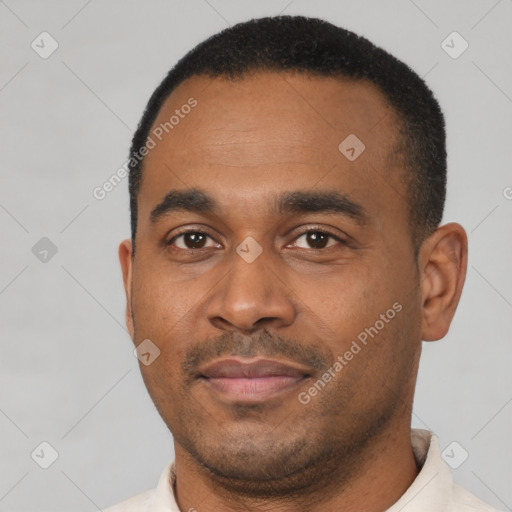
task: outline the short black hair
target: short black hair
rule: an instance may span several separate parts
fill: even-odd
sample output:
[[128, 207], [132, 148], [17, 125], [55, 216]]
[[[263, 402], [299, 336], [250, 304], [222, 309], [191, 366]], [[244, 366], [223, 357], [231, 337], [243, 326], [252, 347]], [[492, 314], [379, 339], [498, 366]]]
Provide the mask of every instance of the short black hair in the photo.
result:
[[235, 25], [212, 36], [198, 45], [177, 62], [151, 96], [132, 140], [129, 163], [129, 184], [132, 240], [134, 254], [137, 223], [137, 199], [141, 184], [144, 161], [139, 152], [146, 143], [153, 124], [164, 102], [178, 85], [193, 76], [225, 77], [233, 80], [244, 77], [253, 71], [300, 72], [312, 75], [368, 81], [378, 88], [394, 111], [400, 123], [399, 142], [395, 150], [408, 172], [406, 181], [409, 195], [410, 222], [416, 252], [419, 243], [439, 225], [442, 219], [446, 193], [446, 167], [445, 126], [443, 114], [432, 92], [421, 78], [404, 63], [363, 37], [320, 19], [297, 16], [277, 16], [255, 19]]

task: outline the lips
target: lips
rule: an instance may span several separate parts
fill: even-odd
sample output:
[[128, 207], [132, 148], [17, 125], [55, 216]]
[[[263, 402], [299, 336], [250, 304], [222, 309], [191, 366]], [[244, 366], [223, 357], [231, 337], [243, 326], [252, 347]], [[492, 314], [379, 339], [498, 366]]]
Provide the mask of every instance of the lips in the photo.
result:
[[200, 370], [200, 376], [208, 378], [253, 378], [279, 376], [300, 377], [308, 374], [308, 370], [274, 360], [264, 359], [251, 360], [245, 361], [231, 358], [221, 360], [213, 363]]
[[311, 375], [311, 371], [307, 368], [292, 363], [260, 358], [254, 359], [244, 359], [228, 358], [214, 362], [200, 369], [197, 377], [204, 380], [210, 389], [222, 394], [225, 398], [237, 401], [260, 401], [278, 393], [294, 388], [303, 380]]

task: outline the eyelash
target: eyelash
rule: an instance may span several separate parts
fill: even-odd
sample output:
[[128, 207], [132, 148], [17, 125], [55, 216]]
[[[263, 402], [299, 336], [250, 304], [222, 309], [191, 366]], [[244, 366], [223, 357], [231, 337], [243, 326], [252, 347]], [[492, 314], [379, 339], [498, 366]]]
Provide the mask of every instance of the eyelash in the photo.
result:
[[[338, 236], [324, 228], [315, 228], [313, 227], [299, 233], [295, 236], [294, 240], [296, 240], [302, 236], [306, 235], [310, 233], [320, 233], [328, 236], [336, 241], [341, 245], [344, 246], [348, 245], [347, 241], [342, 239]], [[205, 235], [213, 240], [213, 238], [208, 232], [198, 229], [187, 229], [176, 234], [168, 241], [164, 244], [167, 246], [172, 246], [176, 239], [181, 236], [190, 233]], [[197, 252], [205, 248], [191, 249], [173, 248], [179, 251], [184, 251]], [[319, 251], [326, 251], [333, 248], [331, 247], [321, 248], [322, 249], [309, 248], [310, 250]]]

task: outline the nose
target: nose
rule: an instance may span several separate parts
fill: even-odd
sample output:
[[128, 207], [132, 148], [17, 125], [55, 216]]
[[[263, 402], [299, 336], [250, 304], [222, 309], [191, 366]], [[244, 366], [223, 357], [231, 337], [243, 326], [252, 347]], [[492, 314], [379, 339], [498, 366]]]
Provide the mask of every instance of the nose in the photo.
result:
[[257, 259], [249, 263], [236, 253], [232, 255], [229, 270], [225, 276], [215, 287], [206, 304], [206, 315], [210, 323], [219, 329], [228, 330], [236, 329], [245, 334], [251, 333], [257, 329], [285, 327], [292, 324], [297, 314], [297, 310], [292, 299], [294, 295], [292, 290], [286, 283], [286, 278], [282, 271], [280, 276], [270, 257], [267, 257], [264, 251]]

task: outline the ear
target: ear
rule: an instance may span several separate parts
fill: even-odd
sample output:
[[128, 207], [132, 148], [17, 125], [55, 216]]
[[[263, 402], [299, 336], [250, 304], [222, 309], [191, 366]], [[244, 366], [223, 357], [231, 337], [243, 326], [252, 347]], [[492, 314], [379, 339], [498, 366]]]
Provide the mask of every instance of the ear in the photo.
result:
[[130, 239], [126, 239], [121, 242], [118, 253], [121, 267], [124, 287], [126, 298], [126, 304], [125, 319], [131, 339], [134, 340], [134, 336], [133, 313], [131, 304], [132, 278], [132, 266], [133, 260], [132, 243]]
[[424, 241], [421, 247], [418, 261], [420, 265], [422, 301], [422, 339], [426, 341], [434, 341], [443, 338], [447, 333], [460, 299], [466, 275], [468, 243], [466, 233], [463, 227], [456, 223], [450, 223], [440, 227]]

